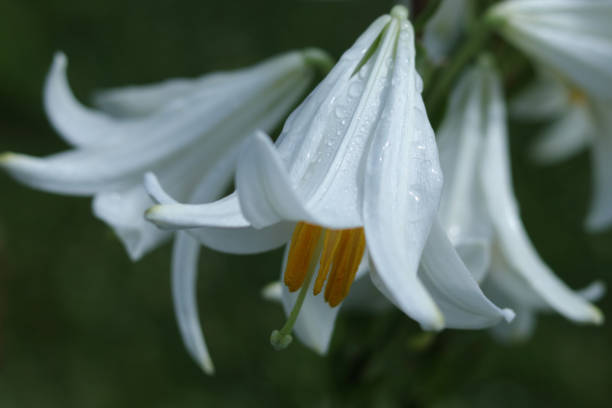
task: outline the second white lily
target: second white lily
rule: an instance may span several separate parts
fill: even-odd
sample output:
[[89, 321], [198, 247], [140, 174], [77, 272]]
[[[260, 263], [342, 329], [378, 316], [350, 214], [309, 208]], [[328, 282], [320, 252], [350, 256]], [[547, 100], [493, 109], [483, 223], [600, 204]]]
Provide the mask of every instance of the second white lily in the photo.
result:
[[[571, 291], [538, 256], [522, 223], [513, 189], [507, 137], [505, 105], [500, 81], [489, 60], [482, 60], [480, 65], [468, 71], [459, 82], [452, 96], [447, 115], [439, 134], [439, 141], [442, 169], [446, 178], [440, 211], [442, 220], [452, 242], [458, 249], [477, 280], [483, 282], [485, 293], [501, 305], [513, 308], [518, 315], [508, 333], [518, 336], [528, 334], [533, 311], [550, 308], [577, 322], [601, 323], [603, 319], [601, 312], [580, 294]], [[591, 297], [602, 291], [596, 283], [587, 292]]]
[[542, 70], [538, 80], [528, 87], [513, 100], [511, 106], [511, 114], [519, 119], [539, 121], [552, 120], [551, 124], [545, 128], [533, 146], [532, 157], [541, 164], [554, 164], [590, 148], [592, 168], [592, 190], [590, 207], [585, 223], [587, 230], [594, 232], [612, 227], [612, 103], [598, 100], [575, 87], [566, 83], [548, 71]]
[[[45, 86], [45, 105], [49, 118], [62, 137], [75, 147], [71, 150], [43, 158], [11, 153], [0, 155], [0, 165], [18, 180], [35, 188], [62, 194], [93, 196], [93, 213], [112, 227], [123, 242], [130, 257], [135, 260], [170, 238], [172, 233], [160, 230], [144, 219], [144, 211], [153, 204], [142, 185], [143, 173], [154, 170], [169, 187], [172, 194], [185, 201], [208, 202], [219, 198], [231, 182], [241, 145], [255, 129], [273, 130], [290, 111], [314, 79], [317, 66], [330, 65], [329, 58], [319, 50], [307, 50], [300, 52], [291, 52], [242, 70], [211, 74], [195, 79], [174, 79], [155, 85], [132, 87], [104, 92], [97, 97], [102, 112], [82, 106], [73, 96], [66, 80], [67, 59], [63, 54], [56, 55]], [[181, 298], [186, 287], [193, 291], [200, 243], [182, 231], [175, 242], [172, 269], [174, 299], [179, 323], [190, 352], [207, 373], [214, 371], [197, 321], [185, 319], [198, 312], [186, 310]]]

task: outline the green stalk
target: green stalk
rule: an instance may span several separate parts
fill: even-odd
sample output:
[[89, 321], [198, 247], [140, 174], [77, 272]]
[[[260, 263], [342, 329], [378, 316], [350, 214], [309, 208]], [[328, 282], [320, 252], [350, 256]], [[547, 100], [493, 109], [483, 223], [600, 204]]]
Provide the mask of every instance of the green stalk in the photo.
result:
[[430, 18], [435, 12], [438, 8], [438, 7], [442, 0], [428, 0], [426, 7], [422, 10], [414, 21], [414, 24], [413, 24], [415, 32], [420, 32], [424, 27], [427, 22]]
[[444, 97], [448, 94], [449, 89], [466, 64], [472, 60], [482, 49], [489, 38], [493, 26], [489, 20], [484, 19], [471, 29], [466, 42], [458, 49], [450, 60], [450, 63], [442, 68], [441, 72], [435, 78], [431, 88], [426, 90], [425, 97], [425, 103], [429, 112], [435, 112], [439, 109], [439, 105], [444, 101]]

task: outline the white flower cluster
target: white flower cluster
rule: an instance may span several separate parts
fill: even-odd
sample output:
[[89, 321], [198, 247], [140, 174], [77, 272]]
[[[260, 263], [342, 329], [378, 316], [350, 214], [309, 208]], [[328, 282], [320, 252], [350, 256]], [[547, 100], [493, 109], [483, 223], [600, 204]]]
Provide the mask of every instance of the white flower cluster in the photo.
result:
[[[513, 189], [504, 92], [494, 57], [482, 54], [472, 66], [461, 66], [463, 72], [453, 86], [442, 124], [434, 133], [422, 95], [424, 84], [417, 70], [415, 35], [406, 7], [396, 5], [389, 15], [378, 17], [334, 65], [325, 53], [316, 49], [290, 52], [241, 70], [107, 91], [96, 95], [97, 111], [83, 106], [73, 97], [66, 79], [66, 56], [56, 55], [45, 86], [45, 109], [56, 130], [74, 148], [42, 159], [8, 152], [0, 156], [0, 165], [16, 179], [32, 187], [62, 194], [93, 196], [93, 213], [114, 229], [134, 261], [175, 235], [172, 269], [172, 288], [178, 322], [187, 350], [208, 374], [214, 371], [200, 327], [195, 292], [199, 245], [234, 254], [256, 253], [287, 245], [280, 281], [266, 288], [265, 296], [281, 301], [288, 316], [287, 324], [270, 337], [275, 348], [287, 347], [293, 331], [303, 343], [321, 353], [327, 352], [339, 306], [377, 309], [391, 303], [428, 330], [492, 328], [505, 339], [523, 337], [530, 332], [536, 311], [551, 309], [576, 322], [602, 323], [602, 313], [590, 303], [603, 293], [598, 282], [577, 293], [568, 288], [537, 254], [522, 223]], [[545, 162], [560, 160], [586, 146], [592, 146], [595, 189], [587, 226], [594, 230], [612, 225], [612, 0], [506, 0], [481, 15], [481, 24], [499, 33], [535, 61], [543, 79], [512, 102], [510, 112], [517, 117], [554, 121], [534, 147], [534, 157]], [[423, 40], [432, 69], [442, 75], [478, 17], [470, 0], [444, 0], [425, 27]], [[287, 117], [275, 143], [266, 135]], [[307, 97], [318, 71], [327, 75]], [[222, 197], [233, 180], [236, 191]]]

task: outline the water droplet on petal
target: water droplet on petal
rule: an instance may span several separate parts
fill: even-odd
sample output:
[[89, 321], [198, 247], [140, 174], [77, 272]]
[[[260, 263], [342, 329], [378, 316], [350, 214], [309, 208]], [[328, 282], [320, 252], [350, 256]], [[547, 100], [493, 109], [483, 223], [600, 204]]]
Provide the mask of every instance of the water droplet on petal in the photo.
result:
[[349, 87], [348, 93], [349, 97], [355, 98], [359, 96], [363, 90], [363, 86], [362, 82], [353, 82]]

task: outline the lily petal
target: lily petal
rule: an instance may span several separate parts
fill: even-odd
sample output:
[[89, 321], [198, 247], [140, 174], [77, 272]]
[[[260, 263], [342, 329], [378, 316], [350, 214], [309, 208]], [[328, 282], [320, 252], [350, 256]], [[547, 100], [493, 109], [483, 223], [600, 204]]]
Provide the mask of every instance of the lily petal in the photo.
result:
[[[251, 227], [247, 220], [243, 217], [236, 194], [231, 195], [215, 202], [207, 204], [193, 205], [179, 204], [163, 190], [155, 176], [150, 173], [145, 176], [145, 186], [148, 192], [155, 200], [163, 205], [154, 206], [146, 212], [146, 218], [161, 227], [178, 228], [192, 228], [187, 231], [202, 244], [212, 249], [222, 252], [238, 254], [248, 254], [262, 252], [280, 247], [288, 241], [295, 225], [290, 222], [282, 222], [263, 229], [258, 230]], [[209, 201], [198, 192], [206, 193], [209, 189], [206, 182], [201, 182], [194, 196], [193, 201]], [[196, 228], [202, 225], [208, 226], [203, 228]]]
[[199, 78], [190, 79], [186, 78], [173, 78], [155, 84], [130, 86], [97, 91], [94, 95], [94, 105], [106, 113], [119, 118], [132, 118], [152, 114], [168, 104], [179, 105], [184, 104], [188, 97], [199, 90], [205, 88], [212, 89], [217, 87], [220, 89], [230, 85], [235, 79], [227, 75], [214, 73], [205, 75]]
[[507, 139], [507, 133], [505, 125], [505, 109], [498, 84], [494, 89], [494, 95], [491, 99], [492, 113], [495, 117], [491, 121], [485, 148], [482, 177], [487, 205], [491, 214], [496, 214], [493, 218], [493, 223], [499, 238], [500, 249], [510, 264], [529, 284], [536, 291], [555, 309], [565, 316], [573, 320], [583, 322], [601, 323], [603, 319], [601, 312], [596, 307], [585, 301], [567, 287], [562, 281], [558, 279], [546, 264], [539, 258], [530, 241], [520, 218], [512, 187]]
[[444, 326], [444, 317], [417, 275], [420, 257], [435, 216], [441, 191], [442, 181], [434, 135], [427, 118], [417, 82], [417, 75], [414, 66], [414, 35], [410, 24], [402, 25], [396, 50], [396, 60], [405, 62], [395, 65], [392, 81], [394, 86], [389, 89], [382, 114], [369, 152], [365, 171], [363, 215], [367, 246], [373, 266], [371, 273], [374, 282], [404, 313], [417, 320], [425, 330], [441, 330]]
[[[496, 250], [491, 271], [483, 285], [484, 291], [492, 300], [501, 305], [513, 308], [517, 314], [516, 319], [508, 324], [501, 323], [493, 329], [493, 335], [503, 341], [519, 341], [528, 338], [532, 333], [535, 327], [536, 312], [549, 311], [550, 307], [542, 295], [535, 291], [526, 280], [517, 273], [504, 258], [503, 254]], [[603, 294], [604, 288], [601, 282], [595, 282], [587, 287], [576, 292], [578, 296], [588, 301], [598, 300]]]
[[421, 260], [422, 271], [419, 275], [434, 298], [436, 303], [444, 315], [446, 328], [478, 329], [495, 325], [501, 320], [512, 321], [515, 313], [509, 309], [500, 309], [485, 296], [470, 272], [466, 267], [448, 239], [439, 222], [434, 222]]
[[[241, 208], [245, 216], [254, 227], [261, 228], [278, 223], [282, 220], [305, 221], [321, 225], [322, 221], [305, 208], [292, 186], [285, 167], [274, 145], [267, 136], [261, 132], [257, 132], [245, 146], [236, 175], [236, 185]], [[340, 230], [344, 225], [333, 225]]]
[[180, 106], [170, 105], [153, 115], [143, 118], [127, 120], [118, 120], [90, 111], [78, 104], [67, 89], [53, 93], [65, 97], [51, 104], [55, 110], [52, 119], [55, 123], [62, 123], [60, 131], [69, 135], [78, 134], [89, 140], [99, 139], [99, 129], [104, 133], [104, 141], [89, 145], [81, 149], [58, 154], [42, 159], [13, 155], [2, 163], [13, 176], [28, 185], [48, 191], [70, 194], [89, 195], [124, 187], [138, 182], [144, 171], [155, 171], [176, 156], [199, 150], [203, 154], [216, 158], [240, 142], [258, 128], [269, 129], [276, 125], [305, 90], [313, 76], [313, 69], [307, 63], [307, 56], [299, 52], [293, 52], [243, 70], [227, 75], [235, 80], [222, 90], [205, 88], [189, 96]]
[[[386, 57], [391, 58], [389, 44], [399, 24], [388, 16], [383, 16], [372, 24], [343, 56], [329, 74], [288, 119], [274, 150], [261, 134], [251, 140], [258, 153], [246, 148], [237, 172], [237, 187], [246, 218], [258, 227], [270, 225], [283, 218], [315, 221], [319, 225], [335, 229], [354, 228], [362, 225], [361, 213], [358, 204], [362, 193], [360, 180], [361, 158], [368, 142], [368, 135], [373, 128], [379, 111], [377, 104], [385, 86], [384, 72], [389, 70]], [[264, 191], [254, 187], [253, 182], [273, 195], [258, 201], [256, 209], [254, 197], [262, 197]], [[370, 49], [380, 36], [383, 45]], [[374, 55], [368, 55], [369, 49]]]
[[68, 83], [66, 74], [67, 60], [65, 54], [58, 52], [55, 56], [45, 84], [44, 93], [44, 106], [50, 121], [61, 136], [69, 143], [75, 146], [81, 146], [94, 145], [104, 141], [106, 135], [120, 131], [121, 124], [104, 114], [82, 106], [73, 95]]
[[612, 67], [609, 62], [612, 58], [612, 46], [610, 42], [612, 35], [612, 26], [608, 23], [612, 17], [612, 4], [606, 1], [564, 0], [515, 0], [500, 3], [491, 10], [490, 15], [495, 18], [500, 18], [506, 24], [498, 24], [503, 34], [519, 48], [542, 63], [559, 71], [589, 93], [603, 99], [610, 99], [609, 87], [601, 86], [612, 82]]
[[[159, 229], [150, 223], [143, 216], [143, 212], [154, 204], [141, 183], [123, 189], [96, 194], [93, 203], [94, 214], [112, 227], [123, 242], [132, 259], [136, 260], [168, 238], [171, 233]], [[194, 187], [197, 183], [195, 179], [200, 175], [192, 169], [204, 170], [205, 177], [199, 181], [205, 191], [205, 197], [198, 197], [203, 200], [210, 201], [220, 196], [228, 186], [232, 177], [236, 159], [236, 153], [229, 152], [206, 164], [201, 163], [207, 161], [207, 156], [196, 151], [185, 154], [180, 161], [171, 161], [160, 169], [158, 173], [166, 185], [170, 186], [173, 195], [187, 201], [194, 192]]]
[[178, 232], [173, 250], [172, 263], [172, 289], [174, 305], [180, 331], [187, 350], [207, 374], [214, 374], [214, 368], [202, 332], [199, 319], [196, 297], [197, 267], [199, 251], [199, 243], [184, 232]]
[[489, 240], [475, 238], [477, 239], [465, 239], [453, 245], [462, 261], [471, 273], [473, 278], [479, 283], [483, 281], [489, 269], [491, 260], [490, 251], [491, 253], [491, 245]]
[[585, 106], [580, 106], [571, 108], [559, 119], [549, 126], [538, 138], [532, 147], [531, 152], [532, 157], [538, 162], [542, 164], [553, 164], [566, 159], [586, 149], [592, 142], [594, 138], [594, 131], [591, 117]]
[[488, 117], [486, 91], [490, 77], [490, 70], [483, 64], [469, 70], [462, 76], [452, 94], [446, 116], [438, 134], [438, 144], [442, 171], [445, 181], [439, 211], [440, 219], [451, 241], [456, 246], [464, 242], [489, 241], [492, 235], [492, 229], [487, 209], [483, 202], [482, 186], [477, 176], [481, 169], [481, 158]]
[[97, 194], [94, 199], [92, 204], [94, 215], [111, 226], [124, 245], [131, 259], [136, 262], [144, 255], [164, 242], [170, 239], [171, 233], [160, 229], [145, 220], [142, 214], [153, 202], [146, 193], [143, 186], [139, 185], [120, 191]]
[[509, 110], [511, 116], [525, 120], [543, 120], [563, 114], [567, 110], [568, 94], [567, 87], [563, 85], [560, 79], [552, 76], [549, 71], [541, 70], [536, 81], [529, 85], [510, 101]]

